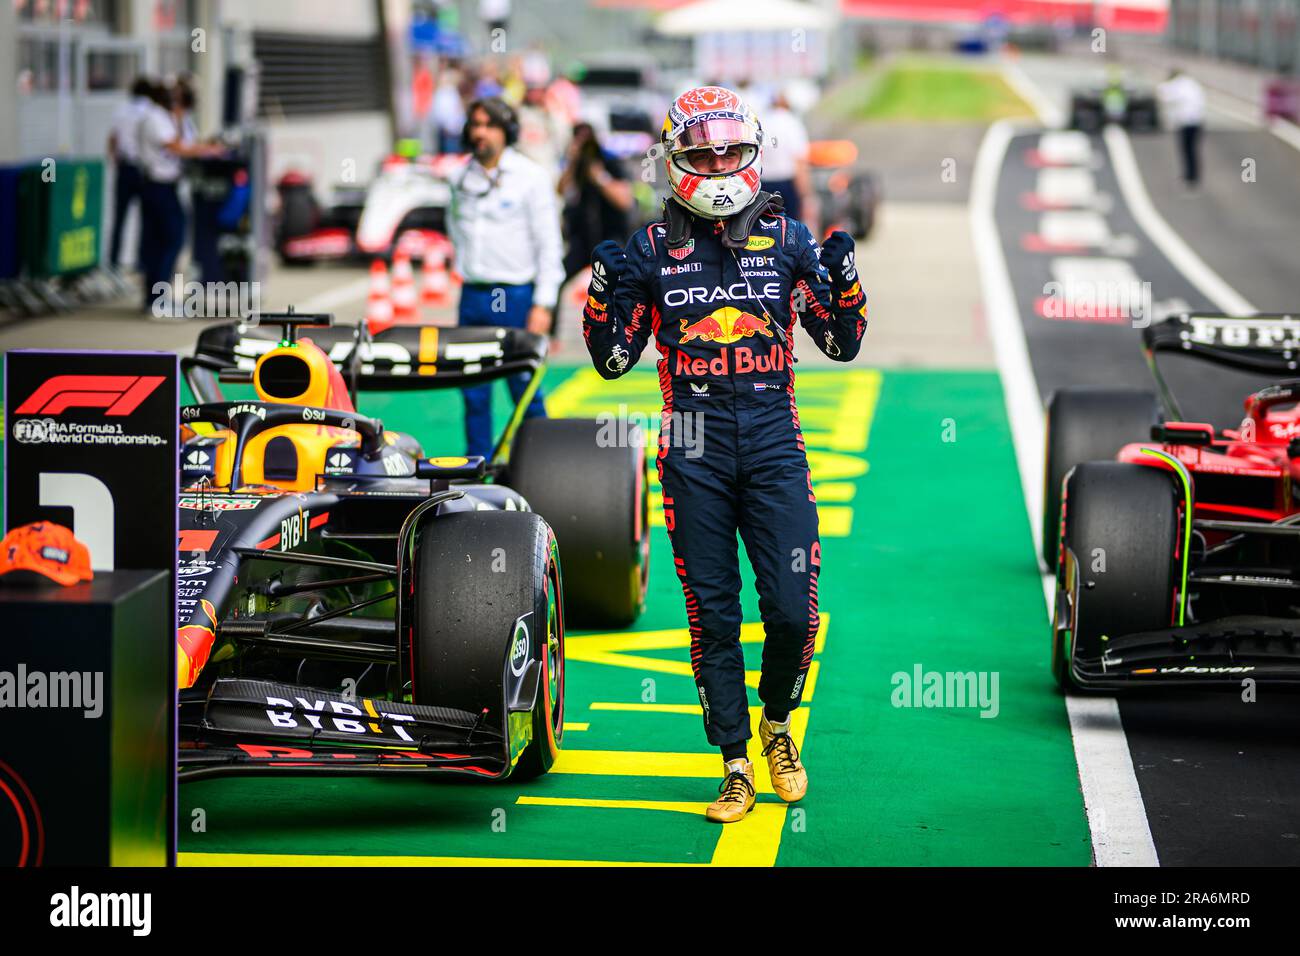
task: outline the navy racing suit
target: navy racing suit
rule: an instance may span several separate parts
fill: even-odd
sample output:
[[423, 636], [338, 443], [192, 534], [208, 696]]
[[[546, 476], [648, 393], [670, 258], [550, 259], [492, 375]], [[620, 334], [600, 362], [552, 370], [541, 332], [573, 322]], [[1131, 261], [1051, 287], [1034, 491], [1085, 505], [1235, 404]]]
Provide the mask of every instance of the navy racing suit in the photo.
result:
[[761, 193], [741, 234], [692, 215], [684, 226], [680, 209], [633, 235], [620, 256], [607, 287], [598, 249], [583, 322], [584, 336], [596, 370], [610, 380], [633, 368], [652, 335], [660, 355], [657, 369], [664, 403], [657, 466], [662, 487], [664, 517], [685, 599], [690, 635], [690, 658], [710, 744], [732, 750], [751, 737], [740, 630], [742, 621], [737, 531], [754, 570], [765, 636], [758, 696], [777, 717], [798, 707], [818, 630], [817, 580], [820, 564], [817, 511], [794, 394], [794, 326], [797, 319], [826, 356], [846, 363], [857, 355], [866, 324], [866, 300], [852, 264], [852, 240], [841, 234], [844, 267], [828, 272], [819, 259], [821, 250], [805, 225], [787, 217]]

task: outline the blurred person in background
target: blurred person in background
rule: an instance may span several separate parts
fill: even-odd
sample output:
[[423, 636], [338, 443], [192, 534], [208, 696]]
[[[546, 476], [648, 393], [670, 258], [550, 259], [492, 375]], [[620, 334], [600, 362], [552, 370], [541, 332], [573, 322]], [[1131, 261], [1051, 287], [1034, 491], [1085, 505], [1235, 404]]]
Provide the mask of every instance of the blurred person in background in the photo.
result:
[[153, 81], [140, 75], [132, 83], [129, 100], [118, 108], [113, 117], [107, 147], [108, 160], [115, 166], [113, 216], [110, 246], [109, 265], [114, 271], [121, 267], [121, 243], [124, 224], [130, 209], [140, 197], [142, 180], [140, 168], [137, 132], [140, 121], [153, 100]]
[[176, 115], [182, 144], [187, 147], [195, 145], [199, 138], [195, 111], [197, 104], [196, 96], [190, 77], [179, 78], [173, 88], [173, 110]]
[[[463, 138], [471, 154], [462, 171], [453, 177], [449, 229], [455, 252], [456, 268], [464, 280], [459, 305], [459, 324], [469, 326], [505, 326], [548, 335], [563, 276], [560, 223], [552, 180], [542, 168], [515, 149], [520, 125], [514, 110], [501, 99], [489, 98], [471, 103]], [[493, 450], [493, 434], [491, 409], [492, 383], [464, 389], [467, 454], [489, 456]], [[529, 384], [526, 374], [506, 380], [513, 399], [517, 402]], [[546, 416], [543, 395], [538, 389], [526, 410], [525, 417]]]
[[459, 153], [464, 148], [460, 138], [466, 118], [461, 89], [465, 82], [465, 77], [459, 69], [449, 65], [440, 72], [430, 111], [430, 120], [433, 127], [435, 151], [439, 153]]
[[547, 89], [547, 97], [550, 108], [570, 127], [579, 121], [581, 113], [581, 92], [578, 86], [568, 77], [561, 75], [555, 77], [550, 83]]
[[517, 111], [520, 124], [519, 150], [543, 168], [554, 183], [559, 175], [561, 156], [567, 141], [567, 127], [562, 126], [557, 117], [549, 108], [544, 85], [533, 85], [528, 88]]
[[633, 190], [619, 164], [604, 153], [591, 123], [581, 122], [574, 126], [557, 190], [564, 199], [564, 230], [568, 245], [564, 265], [566, 282], [590, 264], [592, 251], [599, 243], [608, 240], [622, 241], [629, 232], [629, 215], [634, 205]]
[[505, 31], [508, 27], [508, 23], [511, 12], [511, 0], [479, 0], [480, 17], [489, 33], [498, 30]]
[[154, 88], [155, 96], [138, 123], [137, 139], [142, 175], [141, 197], [142, 219], [142, 270], [144, 274], [144, 310], [162, 318], [170, 318], [169, 298], [164, 299], [158, 310], [154, 309], [156, 298], [175, 293], [170, 288], [176, 262], [184, 243], [186, 217], [178, 191], [184, 158], [221, 155], [221, 147], [185, 141], [184, 113], [178, 88], [160, 85]]
[[783, 197], [786, 214], [791, 218], [803, 220], [816, 236], [816, 200], [812, 185], [809, 163], [809, 137], [804, 123], [791, 109], [786, 93], [782, 91], [774, 97], [771, 108], [764, 112], [763, 182], [766, 189]]
[[1200, 166], [1199, 157], [1201, 136], [1205, 114], [1205, 95], [1202, 87], [1194, 78], [1175, 68], [1171, 71], [1167, 80], [1159, 85], [1158, 94], [1164, 105], [1169, 124], [1176, 130], [1182, 166], [1183, 181], [1189, 192], [1197, 189], [1200, 179]]
[[493, 59], [489, 58], [482, 61], [478, 64], [471, 97], [475, 99], [502, 98], [505, 88], [501, 79], [499, 64]]
[[856, 357], [866, 325], [866, 302], [854, 261], [854, 241], [838, 230], [821, 247], [804, 224], [784, 214], [781, 197], [761, 189], [765, 132], [754, 112], [732, 90], [705, 86], [679, 95], [668, 112], [661, 138], [671, 191], [662, 220], [637, 231], [625, 246], [605, 241], [595, 248], [583, 322], [584, 338], [598, 374], [612, 380], [629, 371], [654, 337], [664, 404], [657, 459], [666, 523], [685, 600], [690, 636], [690, 656], [708, 742], [722, 751], [723, 781], [705, 816], [718, 823], [740, 822], [755, 804], [755, 773], [747, 754], [752, 734], [741, 631], [743, 620], [737, 533], [754, 571], [764, 634], [758, 696], [763, 703], [758, 732], [774, 790], [787, 803], [805, 796], [809, 780], [789, 728], [800, 704], [819, 626], [817, 581], [821, 565], [817, 507], [794, 396], [794, 327], [798, 321], [825, 356], [844, 363]]

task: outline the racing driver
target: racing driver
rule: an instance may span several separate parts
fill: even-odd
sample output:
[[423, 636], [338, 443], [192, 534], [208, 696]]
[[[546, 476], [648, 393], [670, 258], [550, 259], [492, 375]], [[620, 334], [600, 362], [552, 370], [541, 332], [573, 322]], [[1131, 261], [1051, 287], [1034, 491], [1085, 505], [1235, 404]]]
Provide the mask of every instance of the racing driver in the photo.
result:
[[637, 232], [623, 249], [608, 240], [595, 248], [583, 323], [584, 335], [596, 369], [606, 379], [616, 378], [634, 366], [652, 334], [661, 357], [657, 367], [664, 402], [657, 462], [666, 524], [685, 598], [690, 636], [690, 655], [708, 741], [721, 749], [725, 776], [707, 817], [725, 823], [741, 820], [755, 803], [754, 769], [747, 756], [751, 732], [742, 648], [737, 531], [754, 569], [765, 636], [758, 696], [764, 704], [758, 732], [774, 790], [785, 802], [799, 801], [807, 791], [807, 775], [790, 734], [791, 714], [799, 706], [818, 628], [817, 582], [820, 563], [817, 510], [794, 397], [794, 326], [797, 319], [825, 355], [846, 363], [856, 357], [866, 325], [866, 299], [855, 268], [853, 240], [844, 232], [834, 232], [820, 248], [804, 223], [785, 217], [780, 196], [761, 190], [762, 129], [753, 111], [731, 90], [713, 86], [689, 90], [673, 102], [663, 128], [662, 142], [671, 192], [662, 219]]

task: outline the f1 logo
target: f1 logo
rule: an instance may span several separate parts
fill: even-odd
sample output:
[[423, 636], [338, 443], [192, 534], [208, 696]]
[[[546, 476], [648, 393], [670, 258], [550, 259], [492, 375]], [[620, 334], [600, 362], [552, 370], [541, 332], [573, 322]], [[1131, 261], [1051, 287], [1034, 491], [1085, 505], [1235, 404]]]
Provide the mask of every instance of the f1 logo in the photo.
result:
[[60, 375], [49, 378], [24, 402], [16, 409], [15, 414], [23, 415], [36, 414], [57, 415], [70, 408], [103, 408], [106, 416], [129, 416], [165, 379], [161, 376], [102, 375]]

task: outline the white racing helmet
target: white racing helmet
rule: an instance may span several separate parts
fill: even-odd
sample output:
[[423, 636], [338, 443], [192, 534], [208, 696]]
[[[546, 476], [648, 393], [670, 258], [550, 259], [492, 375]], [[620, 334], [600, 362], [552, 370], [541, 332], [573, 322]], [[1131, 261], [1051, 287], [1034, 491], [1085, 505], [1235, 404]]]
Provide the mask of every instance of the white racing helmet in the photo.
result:
[[[761, 187], [763, 131], [755, 113], [735, 92], [721, 87], [707, 86], [690, 90], [678, 96], [669, 109], [661, 135], [668, 175], [673, 193], [680, 202], [701, 216], [723, 220], [751, 204]], [[715, 174], [698, 172], [688, 158], [689, 151], [707, 148], [720, 152], [733, 145], [741, 146], [741, 162], [736, 170]]]

